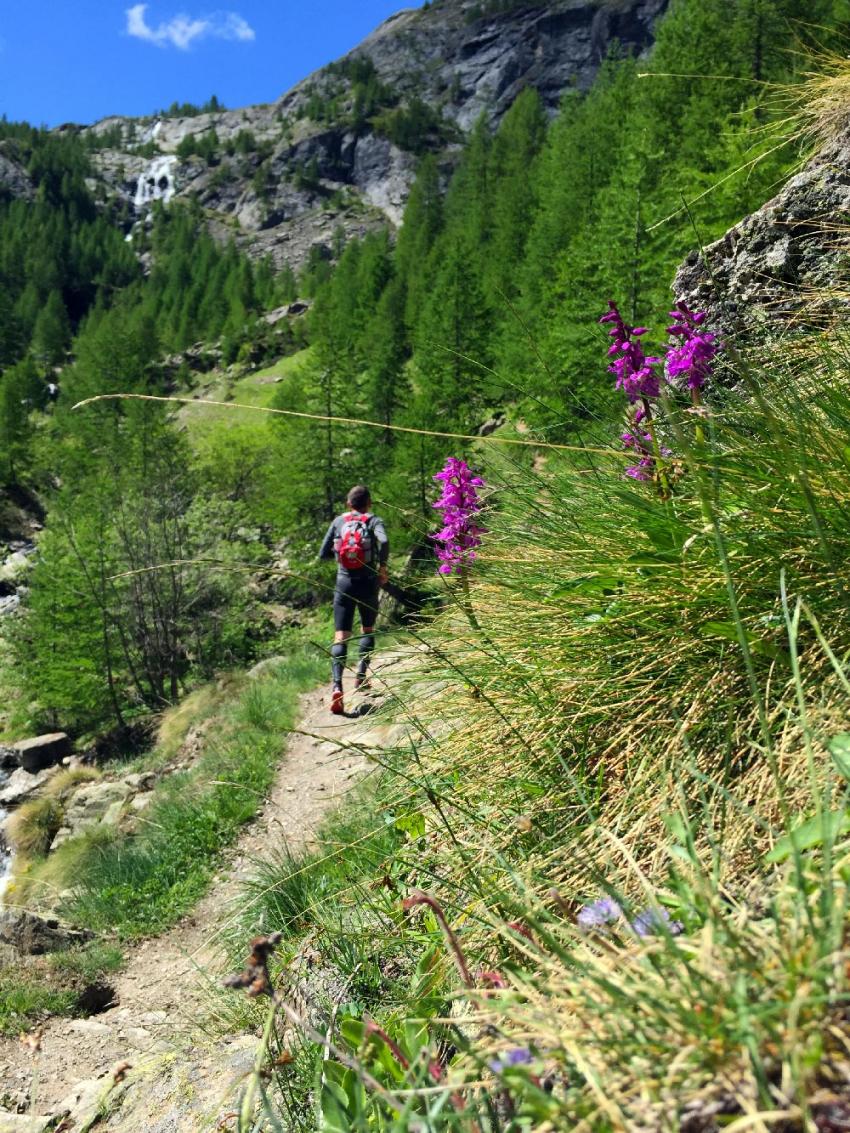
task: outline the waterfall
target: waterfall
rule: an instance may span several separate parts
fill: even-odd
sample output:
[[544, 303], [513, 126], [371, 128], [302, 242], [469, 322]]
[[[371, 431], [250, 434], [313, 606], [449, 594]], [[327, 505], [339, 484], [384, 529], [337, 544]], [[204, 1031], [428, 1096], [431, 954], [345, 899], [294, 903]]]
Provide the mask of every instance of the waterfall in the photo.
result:
[[[3, 907], [6, 889], [12, 875], [12, 854], [4, 839], [0, 837], [0, 911]], [[0, 806], [0, 827], [5, 821], [9, 813]], [[0, 788], [4, 785], [8, 777], [6, 772], [0, 770]]]
[[134, 201], [136, 211], [140, 212], [155, 201], [160, 200], [167, 205], [176, 192], [175, 171], [179, 159], [173, 155], [164, 155], [153, 158], [144, 169], [138, 180]]

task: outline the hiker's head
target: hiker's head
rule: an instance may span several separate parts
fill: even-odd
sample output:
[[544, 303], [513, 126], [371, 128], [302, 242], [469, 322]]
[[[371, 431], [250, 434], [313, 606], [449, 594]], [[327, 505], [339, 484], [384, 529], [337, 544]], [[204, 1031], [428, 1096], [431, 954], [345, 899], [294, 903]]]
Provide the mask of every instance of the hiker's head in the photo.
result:
[[349, 492], [347, 496], [347, 504], [351, 509], [362, 513], [368, 511], [371, 505], [371, 497], [368, 487], [361, 485], [355, 485]]

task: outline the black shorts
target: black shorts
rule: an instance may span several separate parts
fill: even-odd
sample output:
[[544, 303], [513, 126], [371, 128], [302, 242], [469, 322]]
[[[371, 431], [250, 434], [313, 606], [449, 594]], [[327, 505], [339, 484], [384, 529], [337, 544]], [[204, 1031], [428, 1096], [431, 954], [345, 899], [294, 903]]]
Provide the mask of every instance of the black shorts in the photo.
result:
[[335, 587], [333, 608], [334, 612], [334, 625], [336, 631], [352, 632], [356, 610], [358, 610], [362, 628], [370, 628], [374, 626], [377, 617], [379, 600], [379, 587], [377, 577], [370, 571], [362, 578], [348, 574], [338, 573]]

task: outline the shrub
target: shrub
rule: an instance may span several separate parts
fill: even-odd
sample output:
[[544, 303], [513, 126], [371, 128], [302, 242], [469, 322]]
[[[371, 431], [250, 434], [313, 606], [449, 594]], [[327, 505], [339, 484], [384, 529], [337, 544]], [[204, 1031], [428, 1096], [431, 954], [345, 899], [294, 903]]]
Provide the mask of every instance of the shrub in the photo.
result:
[[24, 803], [16, 810], [8, 821], [6, 831], [9, 843], [16, 852], [27, 857], [45, 855], [62, 824], [64, 810], [61, 803], [58, 799], [46, 795]]

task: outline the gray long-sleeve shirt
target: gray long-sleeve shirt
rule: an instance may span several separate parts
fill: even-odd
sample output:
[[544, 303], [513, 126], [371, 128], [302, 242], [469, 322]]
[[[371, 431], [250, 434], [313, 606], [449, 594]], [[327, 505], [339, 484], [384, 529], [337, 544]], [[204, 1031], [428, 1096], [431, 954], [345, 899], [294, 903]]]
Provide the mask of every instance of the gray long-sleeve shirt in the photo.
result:
[[[383, 519], [370, 514], [368, 524], [373, 543], [373, 565], [386, 565], [389, 555], [389, 543]], [[320, 559], [331, 559], [335, 557], [335, 545], [341, 537], [341, 533], [344, 522], [352, 513], [348, 512], [335, 518], [328, 529], [319, 553]], [[339, 571], [346, 574], [351, 573], [340, 566]]]

